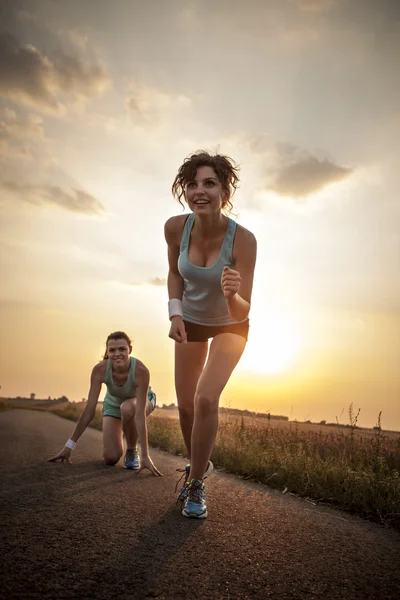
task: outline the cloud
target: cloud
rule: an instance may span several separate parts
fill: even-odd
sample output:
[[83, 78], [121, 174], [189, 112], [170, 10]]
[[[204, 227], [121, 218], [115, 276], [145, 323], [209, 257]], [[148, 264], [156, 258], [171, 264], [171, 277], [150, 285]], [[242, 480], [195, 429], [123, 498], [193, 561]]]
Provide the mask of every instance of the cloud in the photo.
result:
[[340, 181], [348, 177], [353, 173], [353, 169], [339, 165], [326, 158], [319, 158], [290, 144], [281, 144], [277, 146], [277, 165], [273, 172], [273, 181], [267, 185], [268, 189], [274, 191], [280, 195], [298, 198], [306, 197], [322, 189], [332, 183]]
[[64, 38], [67, 42], [69, 44], [74, 48], [78, 49], [80, 51], [86, 51], [88, 40], [88, 35], [85, 34], [75, 29], [70, 29], [68, 30], [60, 30], [59, 33], [60, 37]]
[[102, 66], [96, 65], [90, 65], [75, 57], [60, 53], [54, 62], [54, 77], [60, 90], [64, 92], [74, 92], [85, 97], [101, 94], [108, 86], [110, 82]]
[[[19, 180], [20, 176], [18, 172], [19, 171], [23, 177], [26, 168], [26, 164], [18, 166], [18, 159], [31, 160], [35, 160], [35, 167], [36, 175], [40, 166], [45, 166], [54, 165], [56, 161], [54, 157], [50, 152], [48, 142], [44, 133], [43, 120], [41, 116], [37, 114], [25, 112], [17, 112], [7, 107], [0, 107], [0, 159], [3, 170], [5, 165], [7, 165], [8, 178], [14, 180]], [[10, 171], [11, 167], [18, 170], [13, 175]]]
[[81, 98], [87, 98], [102, 93], [108, 86], [110, 82], [103, 66], [88, 64], [78, 58], [64, 54], [60, 52], [53, 60], [43, 55], [33, 45], [22, 45], [14, 35], [5, 32], [0, 35], [0, 95], [19, 103], [37, 108], [44, 111], [62, 114], [66, 110], [57, 97], [57, 93], [73, 94]]
[[39, 53], [34, 47], [29, 45], [21, 46], [17, 38], [9, 33], [1, 33], [0, 38], [0, 94], [13, 100], [58, 112], [61, 108], [54, 95], [53, 68], [51, 61]]
[[32, 154], [28, 147], [22, 144], [15, 143], [11, 134], [4, 122], [0, 122], [0, 159], [7, 161], [11, 158], [17, 158], [32, 159]]
[[76, 213], [87, 214], [99, 214], [105, 210], [102, 204], [92, 196], [83, 190], [79, 189], [63, 189], [57, 186], [47, 185], [35, 185], [6, 181], [2, 181], [0, 186], [5, 191], [22, 201], [34, 205], [39, 206], [45, 204], [54, 205], [65, 210]]
[[27, 144], [27, 142], [35, 143], [44, 141], [42, 121], [40, 116], [32, 114], [28, 114], [21, 116], [14, 111], [6, 107], [0, 108], [0, 158], [8, 163], [10, 158], [15, 158], [32, 159], [32, 150]]
[[338, 3], [338, 0], [293, 0], [294, 4], [301, 10], [307, 12], [322, 12], [330, 10], [334, 5]]
[[91, 111], [85, 114], [85, 125], [93, 127], [98, 128], [109, 133], [115, 131], [119, 128], [121, 129], [126, 128], [126, 121], [119, 117], [109, 116]]
[[21, 21], [38, 21], [38, 17], [35, 15], [25, 10], [20, 9], [16, 13], [16, 18]]
[[157, 287], [163, 287], [167, 285], [167, 281], [166, 278], [155, 277], [144, 281], [135, 281], [127, 283], [125, 285], [134, 286], [149, 285]]
[[187, 96], [180, 94], [169, 93], [135, 80], [130, 82], [129, 89], [129, 96], [126, 101], [126, 106], [134, 124], [148, 128], [156, 128], [164, 123], [166, 115], [176, 111], [178, 114], [184, 109], [190, 107], [192, 101]]
[[166, 286], [167, 283], [166, 278], [163, 278], [155, 277], [153, 278], [148, 280], [147, 283], [154, 286], [158, 287], [162, 287]]
[[308, 301], [307, 298], [312, 298], [315, 303], [327, 309], [348, 311], [367, 314], [376, 314], [400, 317], [400, 285], [387, 271], [380, 274], [375, 272], [367, 276], [363, 273], [351, 272], [344, 267], [341, 271], [339, 266], [335, 269], [330, 268], [328, 272], [315, 274], [310, 266], [310, 273], [302, 274], [301, 278], [296, 278], [296, 272], [292, 273], [292, 280], [290, 284], [297, 288], [296, 294], [300, 305]]
[[31, 114], [18, 115], [15, 111], [7, 107], [0, 107], [0, 122], [7, 131], [10, 138], [17, 139], [38, 139], [42, 140], [44, 138], [43, 129], [43, 120], [39, 115]]

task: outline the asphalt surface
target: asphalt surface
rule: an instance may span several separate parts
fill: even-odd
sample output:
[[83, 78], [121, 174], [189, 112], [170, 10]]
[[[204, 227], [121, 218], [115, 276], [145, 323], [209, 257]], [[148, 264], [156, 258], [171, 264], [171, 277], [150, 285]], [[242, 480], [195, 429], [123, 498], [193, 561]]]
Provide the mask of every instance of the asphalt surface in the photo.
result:
[[377, 524], [373, 524], [332, 509], [318, 507], [306, 501], [218, 472], [207, 481], [208, 520], [195, 520], [183, 518], [176, 503], [175, 484], [180, 475], [175, 470], [184, 465], [184, 460], [156, 450], [151, 452], [154, 462], [165, 476], [157, 479], [146, 472], [138, 476], [122, 468], [121, 462], [115, 467], [107, 467], [101, 463], [101, 432], [88, 428], [74, 451], [72, 465], [48, 463], [47, 459], [59, 450], [72, 431], [73, 423], [49, 413], [17, 410], [0, 413], [0, 536], [1, 550], [0, 599], [70, 599], [74, 598], [131, 600], [154, 598], [169, 600], [180, 599], [339, 599], [400, 599], [400, 535]]

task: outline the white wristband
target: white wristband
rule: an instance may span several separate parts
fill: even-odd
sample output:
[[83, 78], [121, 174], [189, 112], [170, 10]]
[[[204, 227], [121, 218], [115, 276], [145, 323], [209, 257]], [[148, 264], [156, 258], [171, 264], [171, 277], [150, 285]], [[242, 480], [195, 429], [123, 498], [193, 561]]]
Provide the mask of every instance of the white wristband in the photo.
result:
[[65, 448], [66, 447], [72, 450], [72, 448], [73, 450], [76, 444], [73, 440], [70, 439], [69, 438], [65, 444]]
[[174, 298], [169, 300], [168, 305], [169, 318], [170, 320], [175, 316], [181, 316], [183, 319], [182, 304], [182, 300]]

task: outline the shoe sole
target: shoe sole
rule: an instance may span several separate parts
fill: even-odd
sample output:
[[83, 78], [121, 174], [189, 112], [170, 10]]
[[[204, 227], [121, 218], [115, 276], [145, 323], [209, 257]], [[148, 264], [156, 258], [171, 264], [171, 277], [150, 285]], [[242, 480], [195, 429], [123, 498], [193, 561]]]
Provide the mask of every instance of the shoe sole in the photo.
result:
[[182, 514], [184, 517], [202, 519], [207, 518], [208, 514], [208, 512], [206, 511], [200, 515], [193, 513], [186, 513], [183, 509]]
[[129, 467], [125, 465], [124, 464], [124, 468], [128, 470], [139, 470], [140, 468], [140, 466], [136, 467]]

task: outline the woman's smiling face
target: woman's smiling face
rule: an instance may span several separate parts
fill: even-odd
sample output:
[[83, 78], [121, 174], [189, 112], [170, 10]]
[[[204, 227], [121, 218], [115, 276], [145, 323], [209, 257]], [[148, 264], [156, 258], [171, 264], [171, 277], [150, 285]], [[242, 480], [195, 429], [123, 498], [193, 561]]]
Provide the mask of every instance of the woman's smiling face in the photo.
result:
[[193, 180], [186, 182], [185, 187], [185, 198], [190, 209], [196, 214], [207, 214], [221, 211], [227, 194], [223, 189], [222, 185], [213, 168], [209, 166], [202, 166], [198, 168]]
[[131, 351], [131, 349], [125, 339], [110, 339], [107, 344], [107, 355], [109, 359], [113, 365], [121, 367], [128, 363], [129, 359], [129, 355]]

